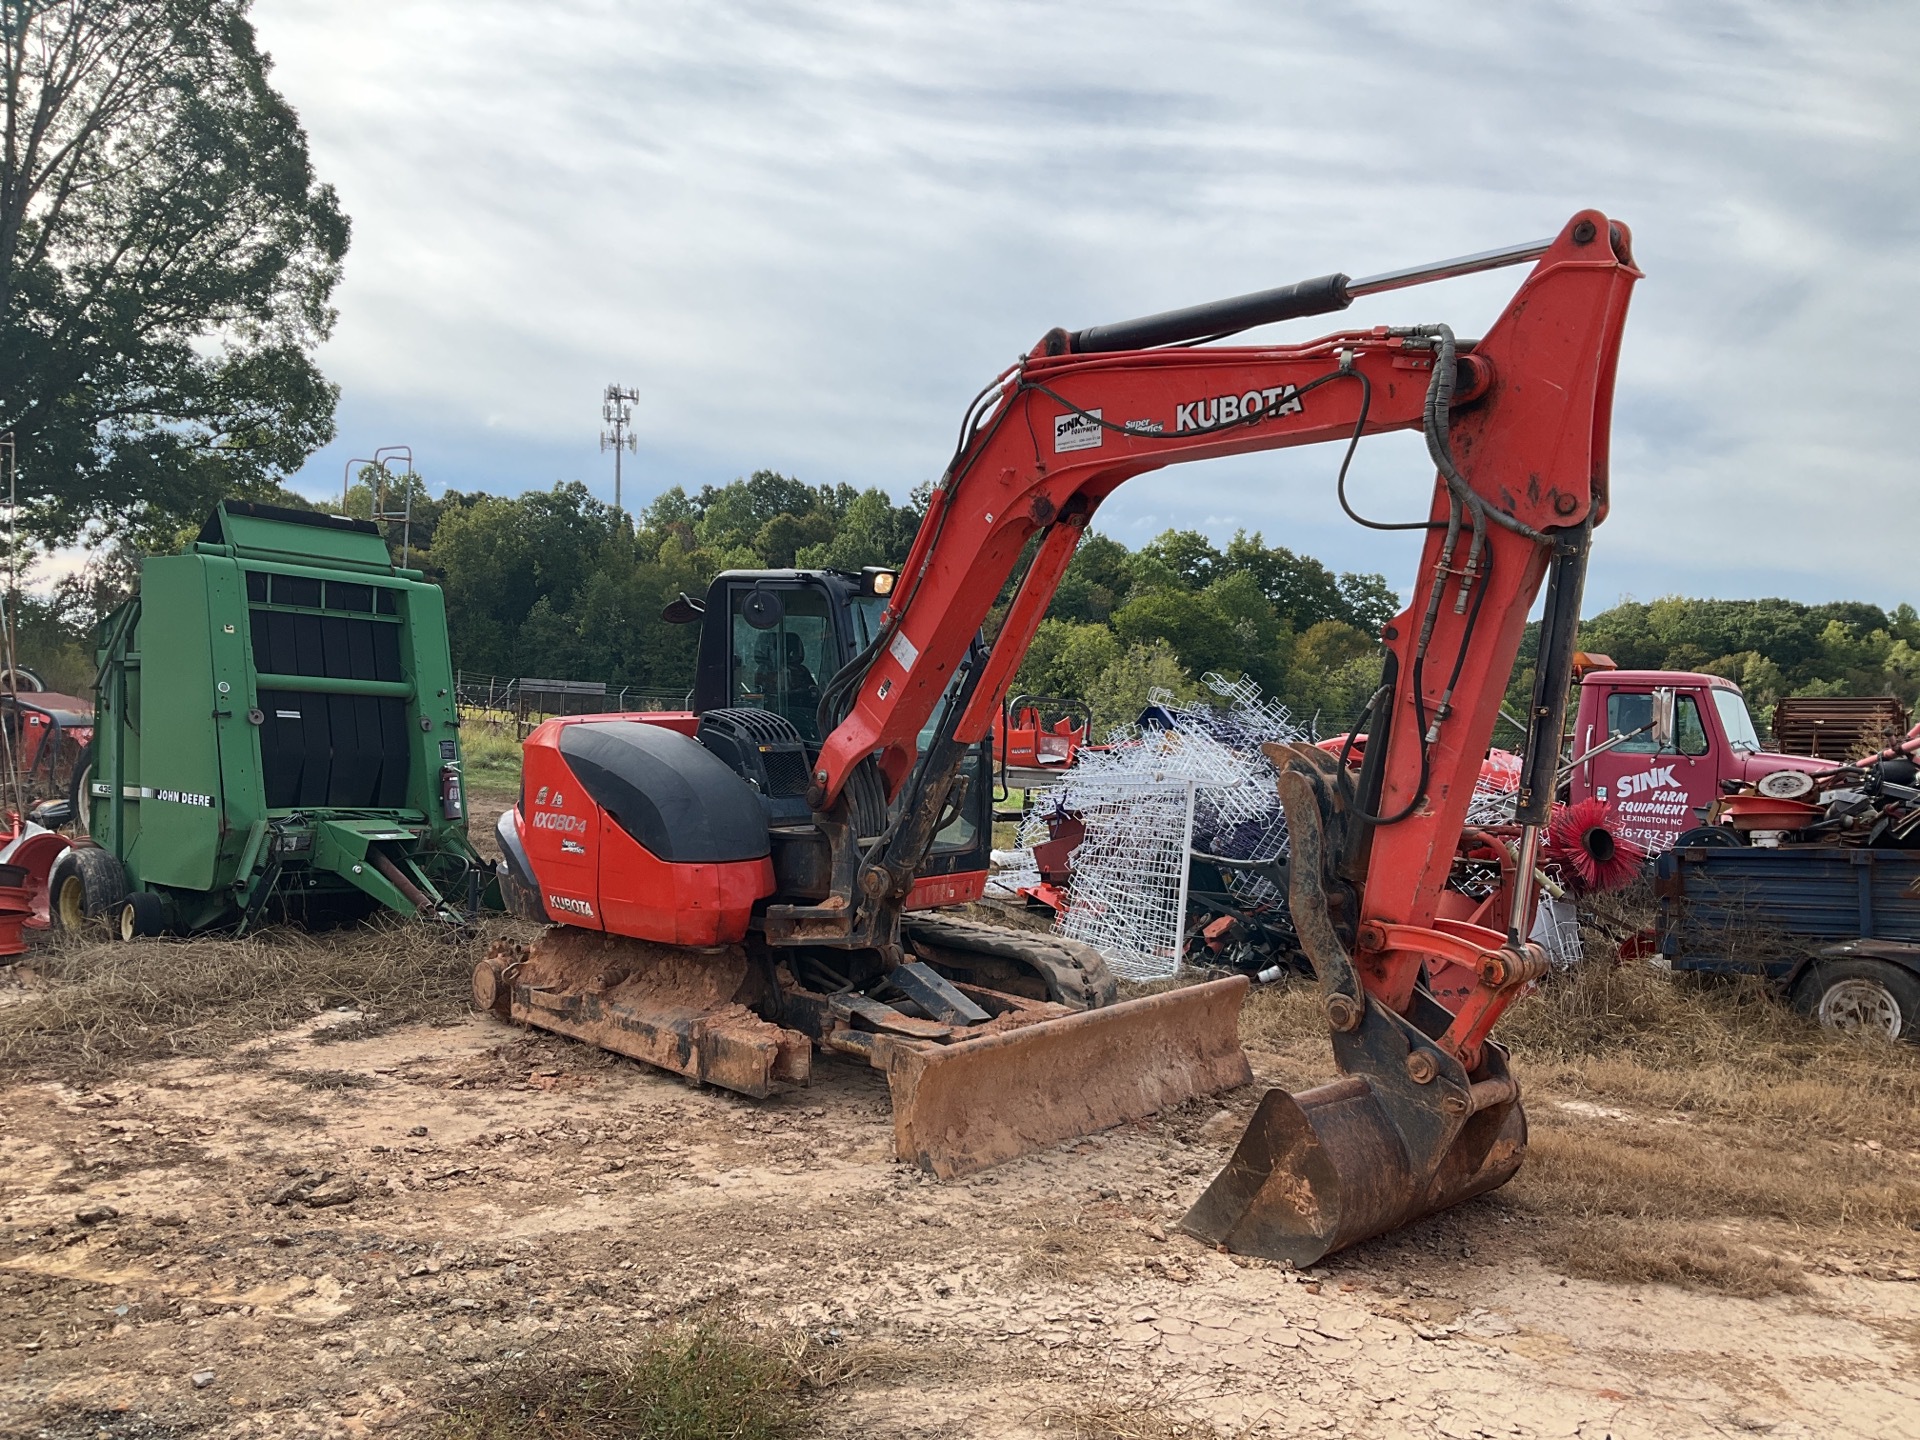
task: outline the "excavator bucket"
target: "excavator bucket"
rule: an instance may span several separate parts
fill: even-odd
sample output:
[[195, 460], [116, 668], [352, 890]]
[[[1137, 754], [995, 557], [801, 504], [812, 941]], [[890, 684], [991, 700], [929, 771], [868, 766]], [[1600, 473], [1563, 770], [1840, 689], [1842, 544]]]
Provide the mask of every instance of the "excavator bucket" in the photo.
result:
[[1182, 1219], [1183, 1230], [1235, 1252], [1308, 1266], [1332, 1252], [1498, 1187], [1514, 1174], [1524, 1157], [1527, 1127], [1503, 1049], [1486, 1041], [1471, 1073], [1438, 1043], [1453, 1017], [1420, 989], [1402, 1014], [1367, 994], [1332, 920], [1327, 885], [1330, 855], [1325, 816], [1339, 813], [1337, 771], [1326, 756], [1295, 747], [1270, 747], [1290, 838], [1289, 907], [1302, 947], [1317, 972], [1330, 1026], [1334, 1058], [1343, 1078], [1297, 1095], [1274, 1089], [1263, 1098], [1227, 1165]]
[[1238, 1014], [1249, 982], [1233, 977], [944, 1044], [912, 1042], [890, 1044], [873, 1062], [886, 1072], [892, 1096], [897, 1157], [944, 1178], [963, 1176], [1031, 1152], [1180, 1105], [1189, 1100], [1251, 1083], [1251, 1069], [1238, 1037]]
[[1498, 1187], [1513, 1175], [1524, 1157], [1527, 1125], [1516, 1099], [1476, 1113], [1444, 1153], [1443, 1162], [1429, 1174], [1417, 1161], [1389, 1108], [1381, 1103], [1369, 1078], [1350, 1076], [1297, 1095], [1276, 1089], [1266, 1093], [1228, 1163], [1185, 1216], [1181, 1227], [1199, 1238], [1236, 1252], [1309, 1266], [1333, 1252]]

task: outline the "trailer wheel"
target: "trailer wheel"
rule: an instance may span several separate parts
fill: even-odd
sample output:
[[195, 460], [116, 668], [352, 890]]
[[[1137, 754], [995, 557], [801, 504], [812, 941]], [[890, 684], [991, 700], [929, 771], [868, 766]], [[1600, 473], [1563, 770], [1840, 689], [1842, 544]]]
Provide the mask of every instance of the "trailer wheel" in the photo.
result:
[[125, 943], [139, 937], [156, 936], [164, 932], [166, 915], [160, 896], [149, 892], [132, 892], [118, 904], [116, 915], [118, 936]]
[[125, 870], [116, 856], [95, 846], [76, 846], [68, 849], [55, 861], [48, 879], [50, 920], [55, 928], [68, 933], [80, 933], [92, 921], [110, 916], [128, 891]]
[[1872, 960], [1835, 960], [1813, 966], [1794, 989], [1798, 1008], [1817, 1019], [1824, 1028], [1849, 1034], [1888, 1039], [1920, 1039], [1920, 979], [1893, 964]]

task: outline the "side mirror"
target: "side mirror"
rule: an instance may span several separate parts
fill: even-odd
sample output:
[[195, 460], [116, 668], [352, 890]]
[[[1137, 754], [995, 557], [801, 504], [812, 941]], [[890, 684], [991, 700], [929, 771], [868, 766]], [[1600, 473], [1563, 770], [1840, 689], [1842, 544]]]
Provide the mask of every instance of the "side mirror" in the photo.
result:
[[662, 609], [661, 618], [664, 622], [677, 625], [698, 622], [704, 614], [705, 604], [682, 592]]
[[1675, 691], [1670, 687], [1655, 687], [1651, 695], [1651, 733], [1659, 751], [1666, 752], [1675, 749], [1676, 711]]
[[784, 614], [784, 606], [777, 592], [756, 588], [743, 600], [741, 613], [748, 625], [757, 630], [769, 630], [779, 624]]

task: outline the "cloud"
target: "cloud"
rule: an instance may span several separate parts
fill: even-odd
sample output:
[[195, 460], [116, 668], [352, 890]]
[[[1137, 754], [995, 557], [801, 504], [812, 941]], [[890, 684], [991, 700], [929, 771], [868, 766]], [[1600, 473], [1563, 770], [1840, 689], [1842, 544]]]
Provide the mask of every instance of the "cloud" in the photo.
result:
[[[940, 470], [968, 396], [1051, 325], [1083, 326], [1340, 269], [1358, 275], [1552, 233], [1573, 210], [1594, 204], [1629, 221], [1646, 278], [1632, 303], [1617, 394], [1613, 516], [1595, 547], [1592, 603], [1629, 591], [1907, 599], [1910, 566], [1898, 541], [1913, 493], [1906, 430], [1920, 359], [1889, 333], [1920, 303], [1915, 73], [1920, 17], [1909, 7], [1363, 5], [1314, 9], [1257, 4], [633, 4], [480, 0], [257, 0], [255, 22], [356, 228], [325, 368], [342, 385], [341, 436], [298, 477], [311, 493], [334, 493], [345, 457], [391, 441], [411, 442], [431, 483], [509, 491], [577, 476], [611, 495], [611, 464], [596, 451], [600, 391], [611, 380], [639, 387], [640, 456], [628, 465], [629, 507], [668, 484], [721, 482], [760, 467], [904, 492]], [[1101, 528], [1136, 541], [1145, 521], [1229, 532], [1221, 517], [1328, 561], [1408, 583], [1414, 552], [1340, 520], [1330, 492], [1335, 457], [1316, 451], [1186, 467], [1136, 480], [1108, 502]], [[1518, 277], [1507, 271], [1361, 301], [1340, 324], [1447, 319], [1464, 335], [1491, 321]], [[1353, 490], [1385, 514], [1420, 506], [1431, 479], [1418, 445], [1366, 445]]]

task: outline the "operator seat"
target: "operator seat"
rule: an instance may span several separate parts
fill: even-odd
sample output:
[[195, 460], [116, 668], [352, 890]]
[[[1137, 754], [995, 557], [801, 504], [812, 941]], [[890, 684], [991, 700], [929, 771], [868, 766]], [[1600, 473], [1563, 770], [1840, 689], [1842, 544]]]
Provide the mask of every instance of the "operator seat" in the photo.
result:
[[817, 739], [817, 715], [819, 696], [817, 680], [806, 663], [804, 642], [800, 635], [788, 634], [784, 636], [786, 661], [785, 666], [787, 717], [806, 738]]

